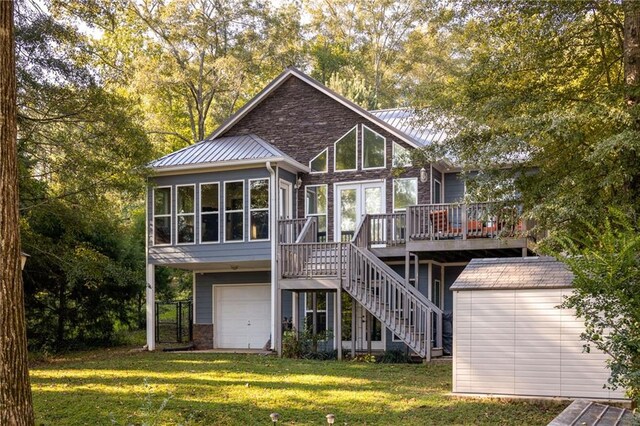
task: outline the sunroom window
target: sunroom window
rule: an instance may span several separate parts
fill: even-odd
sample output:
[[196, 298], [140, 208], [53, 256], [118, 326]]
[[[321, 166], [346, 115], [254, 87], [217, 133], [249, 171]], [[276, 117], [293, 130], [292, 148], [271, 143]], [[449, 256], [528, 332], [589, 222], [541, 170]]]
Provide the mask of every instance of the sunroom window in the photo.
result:
[[244, 237], [244, 181], [233, 181], [231, 182], [225, 182], [225, 192], [224, 196], [225, 202], [225, 241], [243, 241]]
[[318, 241], [326, 241], [327, 231], [327, 185], [311, 185], [306, 187], [305, 196], [305, 217], [317, 217], [318, 230], [317, 231]]
[[205, 243], [210, 242], [219, 242], [219, 183], [212, 183], [210, 184], [202, 184], [200, 187], [200, 234], [201, 242]]
[[393, 141], [393, 154], [392, 165], [395, 169], [395, 167], [411, 167], [412, 165], [410, 151], [406, 148], [399, 144]]
[[177, 244], [192, 243], [194, 242], [195, 208], [195, 189], [194, 185], [183, 186], [177, 186]]
[[171, 191], [171, 187], [162, 187], [153, 189], [153, 243], [156, 245], [171, 244], [172, 226], [172, 214]]
[[385, 157], [386, 145], [386, 138], [365, 126], [363, 126], [363, 145], [362, 149], [363, 153], [362, 166], [363, 169], [379, 168], [384, 168], [386, 165]]
[[335, 170], [338, 171], [348, 171], [357, 169], [357, 127], [355, 127], [335, 142], [334, 162]]
[[325, 148], [324, 150], [310, 161], [309, 166], [312, 173], [324, 173], [328, 171], [328, 148]]
[[250, 196], [250, 240], [267, 240], [269, 237], [269, 180], [266, 179], [249, 180]]
[[401, 211], [406, 210], [407, 206], [416, 205], [418, 197], [418, 183], [417, 178], [402, 178], [393, 180], [393, 205], [394, 211]]

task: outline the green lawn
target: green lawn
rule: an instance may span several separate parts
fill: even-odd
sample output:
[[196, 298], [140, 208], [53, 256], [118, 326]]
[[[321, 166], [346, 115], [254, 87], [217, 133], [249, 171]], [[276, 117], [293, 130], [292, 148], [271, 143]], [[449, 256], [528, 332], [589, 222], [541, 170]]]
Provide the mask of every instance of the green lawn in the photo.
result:
[[525, 425], [546, 424], [562, 410], [563, 405], [489, 400], [473, 400], [453, 398], [447, 395], [451, 388], [451, 365], [368, 364], [352, 362], [287, 360], [270, 356], [211, 354], [142, 353], [123, 349], [114, 349], [75, 354], [36, 364], [31, 371], [37, 424], [53, 425], [168, 424], [241, 425], [270, 424], [269, 413], [280, 412], [281, 424], [326, 425], [324, 418], [327, 413], [335, 413], [338, 425], [405, 425], [502, 424]]

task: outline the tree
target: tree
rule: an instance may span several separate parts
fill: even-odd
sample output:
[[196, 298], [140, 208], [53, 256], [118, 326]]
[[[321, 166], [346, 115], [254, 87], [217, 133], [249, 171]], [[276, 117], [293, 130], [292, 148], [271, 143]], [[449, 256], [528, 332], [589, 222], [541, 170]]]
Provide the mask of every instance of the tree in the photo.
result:
[[640, 289], [640, 227], [620, 211], [612, 210], [612, 219], [606, 221], [597, 227], [592, 224], [584, 223], [586, 231], [583, 235], [564, 235], [558, 238], [562, 251], [555, 254], [569, 266], [574, 275], [574, 291], [563, 303], [562, 308], [575, 309], [577, 317], [585, 321], [585, 331], [581, 337], [588, 342], [585, 346], [588, 351], [592, 346], [612, 357], [608, 362], [612, 374], [608, 382], [613, 388], [622, 387], [626, 389], [629, 397], [637, 403], [640, 399], [640, 300], [638, 296]]
[[[436, 37], [443, 41], [439, 59], [443, 76], [430, 80], [423, 79], [406, 94], [426, 110], [430, 118], [446, 116], [440, 123], [451, 136], [445, 146], [432, 147], [428, 157], [447, 155], [455, 159], [467, 169], [477, 168], [487, 171], [476, 180], [487, 195], [501, 181], [514, 180], [512, 191], [519, 193], [527, 211], [545, 230], [580, 228], [583, 219], [595, 223], [607, 214], [609, 205], [625, 206], [633, 210], [640, 208], [640, 130], [636, 125], [639, 109], [635, 104], [627, 102], [629, 94], [635, 91], [625, 77], [625, 61], [634, 49], [623, 49], [623, 45], [634, 46], [639, 36], [638, 31], [624, 31], [625, 8], [636, 7], [636, 2], [545, 1], [501, 2], [478, 0], [463, 3], [446, 2], [430, 25]], [[431, 51], [415, 61], [418, 66], [434, 55]]]
[[327, 84], [334, 74], [340, 74], [340, 78], [366, 82], [370, 95], [366, 107], [371, 109], [395, 105], [397, 99], [396, 86], [403, 76], [394, 72], [395, 64], [400, 56], [409, 32], [423, 21], [419, 3], [413, 0], [400, 2], [392, 0], [374, 1], [352, 0], [317, 0], [310, 3], [307, 10], [311, 18], [309, 29], [311, 38], [310, 47], [312, 70], [312, 76]]
[[24, 299], [21, 274], [21, 255], [19, 229], [18, 195], [17, 132], [16, 72], [13, 11], [13, 1], [0, 2], [0, 236], [0, 423], [10, 425], [34, 425], [34, 418], [28, 369], [27, 346], [24, 310]]

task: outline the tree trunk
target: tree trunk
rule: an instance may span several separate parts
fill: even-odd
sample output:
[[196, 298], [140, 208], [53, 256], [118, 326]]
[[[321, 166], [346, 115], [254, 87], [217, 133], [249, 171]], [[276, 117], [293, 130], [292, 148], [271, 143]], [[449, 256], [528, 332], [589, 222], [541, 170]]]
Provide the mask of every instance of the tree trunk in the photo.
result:
[[624, 38], [623, 42], [624, 74], [627, 92], [626, 100], [629, 106], [635, 106], [640, 100], [640, 3], [636, 0], [623, 0], [624, 20]]
[[0, 425], [33, 425], [34, 421], [27, 358], [27, 347], [24, 310], [24, 297], [21, 272], [21, 254], [19, 233], [17, 147], [15, 49], [13, 15], [14, 1], [0, 1]]

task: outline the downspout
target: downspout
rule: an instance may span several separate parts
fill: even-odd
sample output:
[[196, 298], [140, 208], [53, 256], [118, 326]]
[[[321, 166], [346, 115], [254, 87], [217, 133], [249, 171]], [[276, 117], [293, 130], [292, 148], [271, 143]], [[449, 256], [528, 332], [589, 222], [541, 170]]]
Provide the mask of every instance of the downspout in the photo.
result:
[[279, 312], [278, 301], [279, 303], [278, 290], [279, 284], [277, 280], [277, 234], [278, 215], [277, 190], [277, 178], [276, 173], [272, 166], [270, 161], [266, 161], [266, 168], [270, 174], [271, 183], [269, 187], [270, 195], [269, 193], [270, 219], [271, 265], [271, 317], [272, 321], [271, 328], [271, 349], [274, 350], [279, 347], [279, 338], [277, 325], [279, 322], [276, 316]]

